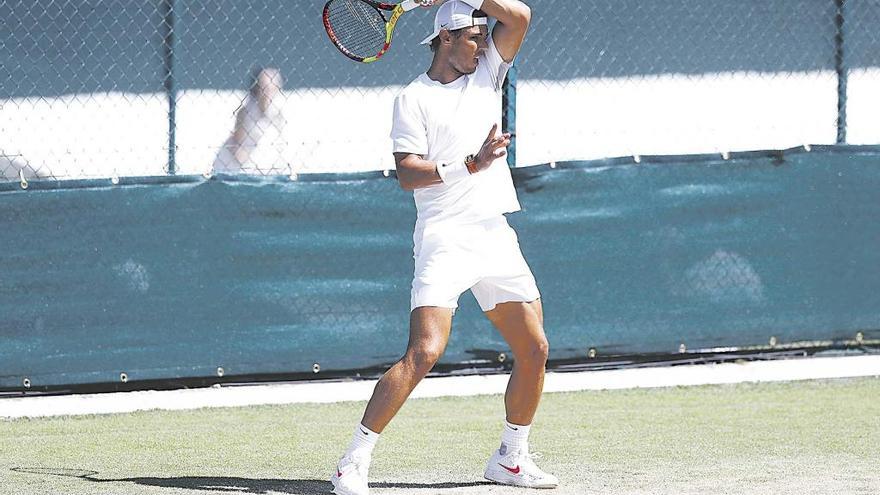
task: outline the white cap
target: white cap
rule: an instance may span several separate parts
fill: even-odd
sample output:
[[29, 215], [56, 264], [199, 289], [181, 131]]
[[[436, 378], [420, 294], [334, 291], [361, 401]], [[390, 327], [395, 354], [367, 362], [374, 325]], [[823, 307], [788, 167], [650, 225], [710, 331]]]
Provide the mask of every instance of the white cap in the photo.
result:
[[429, 44], [433, 39], [439, 35], [440, 31], [445, 29], [451, 31], [468, 27], [488, 24], [488, 18], [484, 16], [474, 18], [473, 14], [476, 10], [465, 2], [458, 0], [451, 0], [442, 4], [438, 9], [435, 16], [434, 25], [434, 31], [426, 38], [420, 44]]

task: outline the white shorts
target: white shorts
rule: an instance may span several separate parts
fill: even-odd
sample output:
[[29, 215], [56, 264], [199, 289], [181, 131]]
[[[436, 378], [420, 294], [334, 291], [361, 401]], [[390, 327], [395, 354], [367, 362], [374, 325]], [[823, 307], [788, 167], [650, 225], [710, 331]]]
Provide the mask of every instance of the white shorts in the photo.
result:
[[496, 304], [506, 302], [530, 302], [539, 299], [540, 295], [530, 269], [522, 255], [515, 231], [509, 226], [504, 216], [473, 224], [439, 227], [417, 228], [414, 234], [414, 248], [415, 270], [411, 294], [411, 310], [419, 307], [432, 306], [456, 309], [460, 295], [470, 288], [482, 311], [494, 310]]

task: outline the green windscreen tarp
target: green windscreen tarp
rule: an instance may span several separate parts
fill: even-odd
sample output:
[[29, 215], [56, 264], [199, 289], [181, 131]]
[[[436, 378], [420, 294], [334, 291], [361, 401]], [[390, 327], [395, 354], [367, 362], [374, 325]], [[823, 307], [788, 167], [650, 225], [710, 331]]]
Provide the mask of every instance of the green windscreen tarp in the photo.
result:
[[[132, 381], [214, 376], [220, 366], [227, 375], [310, 373], [317, 362], [322, 371], [350, 372], [392, 364], [403, 352], [407, 341], [414, 213], [412, 199], [393, 179], [375, 178], [289, 181], [259, 180], [182, 180], [172, 184], [92, 185], [85, 187], [6, 187], [0, 194], [0, 389], [20, 389], [26, 376], [35, 387], [117, 382], [124, 371]], [[880, 166], [878, 155], [830, 151], [820, 152], [633, 165], [535, 167], [513, 170], [523, 211], [509, 216], [542, 292], [552, 360], [585, 358], [590, 347], [602, 355], [677, 352], [681, 344], [692, 350], [766, 344], [772, 335], [780, 342], [850, 338], [858, 331], [875, 332], [880, 326]], [[441, 363], [466, 366], [483, 362], [508, 348], [466, 293], [454, 321], [453, 335]]]

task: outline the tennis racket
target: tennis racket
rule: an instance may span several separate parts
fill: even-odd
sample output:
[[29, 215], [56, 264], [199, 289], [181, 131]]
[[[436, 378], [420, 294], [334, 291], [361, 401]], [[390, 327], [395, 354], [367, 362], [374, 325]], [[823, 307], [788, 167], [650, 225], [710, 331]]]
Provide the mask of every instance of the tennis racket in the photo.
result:
[[357, 62], [368, 63], [376, 61], [383, 56], [390, 46], [395, 25], [402, 14], [419, 6], [419, 0], [406, 0], [399, 4], [391, 4], [368, 0], [330, 0], [325, 5], [323, 11], [323, 21], [325, 29], [331, 41], [344, 55]]

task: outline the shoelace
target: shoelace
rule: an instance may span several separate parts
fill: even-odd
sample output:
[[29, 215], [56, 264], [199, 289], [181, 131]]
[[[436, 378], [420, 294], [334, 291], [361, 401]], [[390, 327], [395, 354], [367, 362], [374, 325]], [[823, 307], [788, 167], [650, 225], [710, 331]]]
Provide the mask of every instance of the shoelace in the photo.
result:
[[[535, 461], [543, 458], [543, 455], [539, 452], [532, 452], [530, 453], [522, 453], [522, 458], [530, 467], [542, 472], [544, 472], [536, 465]], [[520, 461], [522, 463], [524, 462]]]
[[366, 477], [368, 474], [368, 467], [370, 463], [371, 459], [368, 457], [349, 457], [350, 463], [354, 465], [356, 471], [362, 476]]

